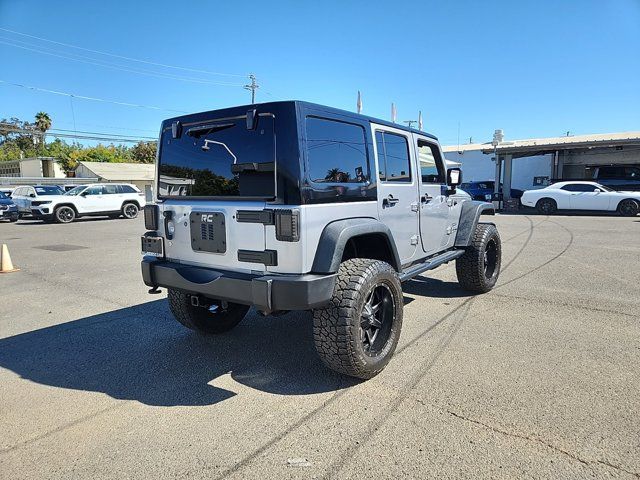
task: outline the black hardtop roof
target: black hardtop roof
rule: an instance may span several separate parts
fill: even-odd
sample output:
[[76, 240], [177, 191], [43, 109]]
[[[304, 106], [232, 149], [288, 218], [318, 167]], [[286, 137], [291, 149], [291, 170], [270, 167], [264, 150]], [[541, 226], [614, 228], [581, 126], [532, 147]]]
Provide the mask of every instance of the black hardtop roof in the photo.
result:
[[249, 104], [190, 114], [165, 120], [165, 122], [177, 120], [194, 115], [198, 115], [203, 113], [226, 112], [233, 110], [248, 110], [252, 108], [268, 109], [272, 106], [280, 106], [291, 105], [300, 106], [309, 109], [343, 116], [364, 121], [372, 122], [378, 124], [429, 137], [437, 141], [437, 137], [432, 134], [385, 120], [332, 107], [299, 100], [289, 100], [283, 101], [268, 102], [256, 104]]

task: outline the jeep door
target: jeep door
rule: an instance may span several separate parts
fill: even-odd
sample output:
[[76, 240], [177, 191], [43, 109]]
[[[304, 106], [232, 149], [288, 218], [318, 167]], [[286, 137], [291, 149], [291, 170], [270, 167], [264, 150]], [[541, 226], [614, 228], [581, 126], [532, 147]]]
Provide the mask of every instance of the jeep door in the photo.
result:
[[418, 226], [417, 179], [413, 167], [415, 163], [412, 159], [412, 150], [410, 146], [412, 142], [411, 134], [401, 130], [390, 127], [372, 124], [374, 140], [374, 147], [378, 177], [378, 212], [379, 220], [388, 226], [393, 235], [400, 260], [404, 264], [412, 260], [416, 253], [418, 242]]
[[419, 190], [420, 232], [422, 249], [429, 256], [447, 247], [449, 237], [455, 233], [450, 218], [450, 210], [455, 201], [447, 196], [446, 175], [446, 168], [437, 143], [431, 139], [413, 134], [413, 145], [415, 149], [417, 161]]

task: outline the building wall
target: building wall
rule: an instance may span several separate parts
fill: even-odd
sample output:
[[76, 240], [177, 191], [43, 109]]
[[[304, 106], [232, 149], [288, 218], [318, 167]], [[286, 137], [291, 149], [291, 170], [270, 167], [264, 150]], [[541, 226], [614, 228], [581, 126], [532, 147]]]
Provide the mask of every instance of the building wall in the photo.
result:
[[40, 159], [35, 158], [33, 159], [25, 159], [20, 161], [20, 168], [22, 177], [43, 177], [42, 163]]
[[[445, 159], [460, 162], [463, 173], [463, 181], [483, 181], [495, 179], [495, 163], [492, 159], [494, 154], [485, 154], [480, 150], [466, 150], [461, 153], [458, 151], [444, 151]], [[525, 190], [541, 187], [534, 185], [534, 177], [543, 176], [552, 176], [552, 169], [553, 155], [540, 155], [540, 156], [517, 158], [512, 161], [512, 188]]]

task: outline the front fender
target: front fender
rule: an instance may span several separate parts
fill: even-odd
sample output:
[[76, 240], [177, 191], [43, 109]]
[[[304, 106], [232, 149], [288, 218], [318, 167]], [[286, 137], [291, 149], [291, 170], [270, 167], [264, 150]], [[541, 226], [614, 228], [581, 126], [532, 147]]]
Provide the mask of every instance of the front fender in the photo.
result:
[[455, 247], [466, 247], [470, 245], [472, 239], [481, 215], [495, 215], [495, 208], [492, 203], [477, 201], [464, 201], [462, 205], [455, 242]]

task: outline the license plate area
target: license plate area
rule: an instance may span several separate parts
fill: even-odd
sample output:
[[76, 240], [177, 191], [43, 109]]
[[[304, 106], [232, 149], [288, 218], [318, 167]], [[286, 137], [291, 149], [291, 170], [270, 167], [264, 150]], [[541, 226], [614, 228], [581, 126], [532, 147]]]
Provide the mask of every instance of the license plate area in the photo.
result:
[[219, 212], [199, 212], [195, 211], [190, 213], [190, 229], [192, 250], [197, 251], [224, 254], [226, 251], [226, 236], [225, 217], [223, 213]]
[[142, 253], [160, 257], [164, 257], [164, 246], [162, 237], [141, 236], [141, 245]]

